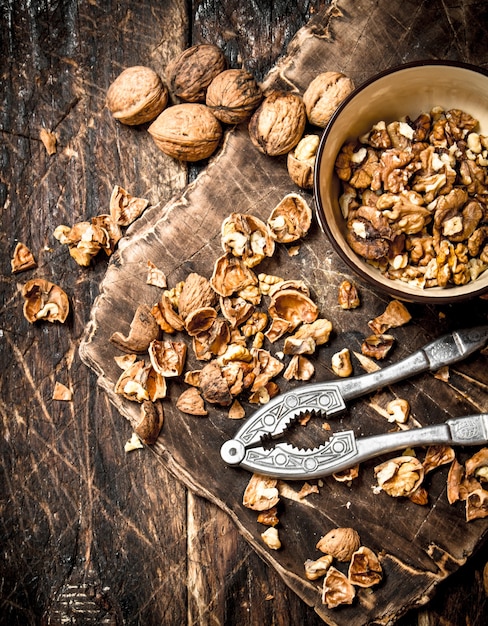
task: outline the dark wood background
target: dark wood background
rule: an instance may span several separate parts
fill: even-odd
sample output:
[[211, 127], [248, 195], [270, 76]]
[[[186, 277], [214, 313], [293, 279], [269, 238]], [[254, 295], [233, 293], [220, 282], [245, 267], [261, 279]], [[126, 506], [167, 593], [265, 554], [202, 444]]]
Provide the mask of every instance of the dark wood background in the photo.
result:
[[[319, 625], [323, 623], [249, 547], [226, 514], [182, 485], [147, 448], [125, 455], [124, 445], [132, 433], [129, 423], [114, 409], [96, 383], [96, 376], [79, 360], [78, 347], [107, 264], [103, 258], [84, 271], [69, 260], [52, 235], [54, 227], [104, 212], [114, 181], [162, 205], [196, 176], [199, 167], [185, 168], [149, 149], [139, 150], [146, 133], [120, 128], [112, 138], [104, 129], [104, 95], [109, 84], [125, 66], [143, 63], [162, 69], [179, 49], [207, 40], [222, 46], [231, 66], [246, 66], [261, 80], [285, 50], [296, 31], [330, 2], [184, 2], [179, 0], [128, 2], [0, 0], [1, 127], [0, 216], [1, 265], [0, 360], [1, 461], [0, 504], [0, 624], [243, 624]], [[487, 11], [481, 4], [445, 2], [393, 2], [387, 5], [399, 28], [416, 11], [417, 33], [378, 33], [371, 23], [371, 41], [353, 40], [343, 45], [358, 45], [383, 58], [386, 66], [420, 56], [411, 42], [422, 41], [424, 55], [460, 59], [488, 66], [488, 56], [482, 45]], [[481, 548], [460, 571], [447, 578], [427, 607], [401, 617], [400, 625], [485, 624], [487, 604], [482, 578], [487, 552]], [[73, 311], [66, 325], [29, 325], [23, 317], [19, 286], [35, 274], [59, 283], [69, 293]], [[30, 246], [40, 266], [26, 275], [10, 275], [10, 259], [17, 240]], [[55, 157], [48, 156], [38, 137], [42, 127], [56, 132], [59, 147]], [[51, 395], [56, 379], [74, 389], [73, 403], [54, 402]], [[158, 176], [146, 177], [145, 160], [159, 158]], [[458, 37], [445, 36], [449, 24]]]

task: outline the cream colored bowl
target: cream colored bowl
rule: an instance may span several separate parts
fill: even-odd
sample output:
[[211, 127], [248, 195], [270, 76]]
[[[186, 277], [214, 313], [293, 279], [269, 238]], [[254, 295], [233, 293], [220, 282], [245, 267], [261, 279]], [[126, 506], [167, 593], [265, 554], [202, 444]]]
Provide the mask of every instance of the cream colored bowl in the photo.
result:
[[324, 131], [318, 150], [315, 171], [314, 192], [319, 223], [338, 253], [350, 268], [371, 284], [394, 297], [413, 302], [446, 303], [478, 296], [488, 291], [488, 270], [464, 286], [421, 288], [402, 281], [389, 279], [354, 253], [346, 241], [346, 225], [339, 206], [340, 184], [334, 170], [335, 160], [343, 144], [364, 134], [378, 121], [383, 120], [388, 123], [408, 116], [412, 119], [438, 105], [447, 110], [451, 108], [461, 109], [479, 120], [481, 134], [488, 134], [488, 74], [485, 70], [464, 64], [451, 62], [424, 61], [405, 65], [380, 73], [354, 91], [340, 106]]

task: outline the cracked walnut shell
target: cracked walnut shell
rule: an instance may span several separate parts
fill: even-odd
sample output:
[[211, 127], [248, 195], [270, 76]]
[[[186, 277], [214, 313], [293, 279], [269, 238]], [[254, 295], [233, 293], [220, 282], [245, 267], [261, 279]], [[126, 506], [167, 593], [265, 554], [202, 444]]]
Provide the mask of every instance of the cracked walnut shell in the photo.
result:
[[25, 284], [22, 289], [22, 294], [25, 299], [23, 310], [25, 318], [31, 323], [44, 319], [50, 322], [58, 321], [64, 324], [69, 312], [69, 302], [66, 293], [57, 285], [43, 279], [32, 279]]
[[213, 79], [208, 88], [206, 96], [206, 104], [220, 121], [227, 124], [237, 124], [247, 119], [261, 102], [263, 96], [260, 88], [252, 74], [243, 69], [229, 69], [220, 73]]
[[279, 156], [287, 153], [296, 146], [302, 137], [306, 123], [306, 116], [305, 107], [300, 96], [292, 93], [275, 91], [268, 95], [251, 117], [248, 128], [250, 137], [253, 144], [259, 151], [270, 156]]
[[157, 146], [162, 152], [175, 159], [183, 161], [193, 162], [208, 158], [218, 147], [222, 134], [222, 127], [209, 108], [202, 104], [194, 103], [182, 103], [168, 108], [161, 113], [147, 129]]
[[158, 74], [150, 68], [143, 66], [135, 66], [125, 69], [110, 86], [107, 92], [106, 103], [114, 118], [127, 125], [137, 125], [149, 122], [156, 118], [165, 107], [168, 101], [168, 91]]

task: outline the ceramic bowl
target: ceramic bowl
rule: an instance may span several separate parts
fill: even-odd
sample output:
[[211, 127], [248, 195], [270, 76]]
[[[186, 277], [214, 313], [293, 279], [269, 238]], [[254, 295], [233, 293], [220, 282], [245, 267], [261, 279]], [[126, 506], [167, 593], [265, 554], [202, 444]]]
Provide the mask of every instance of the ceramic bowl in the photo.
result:
[[439, 304], [477, 297], [488, 291], [488, 271], [483, 272], [477, 279], [461, 286], [423, 288], [403, 281], [387, 278], [377, 269], [356, 254], [348, 244], [346, 238], [346, 223], [339, 205], [341, 189], [334, 167], [337, 155], [346, 141], [356, 139], [365, 133], [381, 119], [388, 123], [409, 116], [413, 121], [419, 114], [429, 112], [437, 105], [447, 110], [454, 108], [463, 110], [480, 121], [480, 134], [488, 135], [488, 72], [480, 68], [455, 62], [424, 61], [405, 65], [384, 71], [364, 83], [346, 98], [336, 111], [323, 133], [318, 150], [315, 167], [314, 192], [318, 221], [334, 248], [350, 269], [374, 287], [396, 298], [408, 301]]

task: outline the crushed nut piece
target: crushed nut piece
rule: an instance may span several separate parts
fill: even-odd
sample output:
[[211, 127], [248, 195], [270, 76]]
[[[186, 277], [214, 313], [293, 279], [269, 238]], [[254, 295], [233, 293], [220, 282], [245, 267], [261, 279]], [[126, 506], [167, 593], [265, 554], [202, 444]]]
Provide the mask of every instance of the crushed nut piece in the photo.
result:
[[11, 269], [12, 273], [17, 273], [31, 269], [35, 268], [37, 267], [37, 263], [32, 253], [29, 249], [25, 244], [19, 242], [16, 246], [11, 263]]
[[263, 541], [270, 549], [277, 550], [281, 549], [281, 543], [278, 530], [276, 527], [270, 527], [260, 535]]
[[343, 604], [352, 604], [356, 594], [354, 587], [349, 581], [345, 575], [333, 566], [330, 566], [327, 571], [323, 586], [322, 595], [322, 602], [327, 605], [328, 608], [334, 608]]
[[353, 370], [352, 366], [350, 353], [349, 349], [345, 348], [340, 351], [334, 354], [331, 359], [331, 363], [332, 369], [335, 374], [340, 377], [347, 377], [351, 375]]
[[407, 421], [409, 416], [410, 410], [410, 405], [408, 401], [400, 398], [396, 398], [388, 403], [386, 408], [389, 415], [388, 420], [390, 422], [394, 422], [403, 424]]
[[329, 555], [324, 555], [315, 560], [307, 559], [304, 564], [305, 572], [305, 577], [309, 580], [316, 580], [324, 576], [331, 565], [333, 561], [333, 557]]
[[243, 505], [247, 508], [258, 511], [266, 511], [277, 505], [279, 501], [279, 493], [277, 487], [277, 480], [257, 474], [253, 474], [245, 490], [243, 497]]
[[71, 389], [70, 389], [61, 383], [56, 380], [53, 395], [53, 400], [64, 401], [71, 401], [73, 396]]
[[424, 469], [421, 463], [414, 457], [405, 455], [385, 462], [375, 467], [374, 471], [378, 484], [384, 492], [393, 497], [409, 496], [419, 487], [423, 480], [424, 476]]
[[205, 408], [204, 401], [199, 391], [195, 387], [191, 387], [181, 394], [176, 402], [176, 407], [181, 411], [188, 414], [202, 416], [209, 415]]
[[124, 450], [127, 453], [133, 451], [137, 449], [143, 449], [144, 447], [143, 443], [142, 442], [136, 433], [133, 432], [130, 440], [125, 443]]
[[383, 574], [381, 565], [377, 556], [372, 550], [362, 545], [352, 556], [348, 572], [349, 581], [354, 585], [365, 588], [379, 584], [382, 580]]

